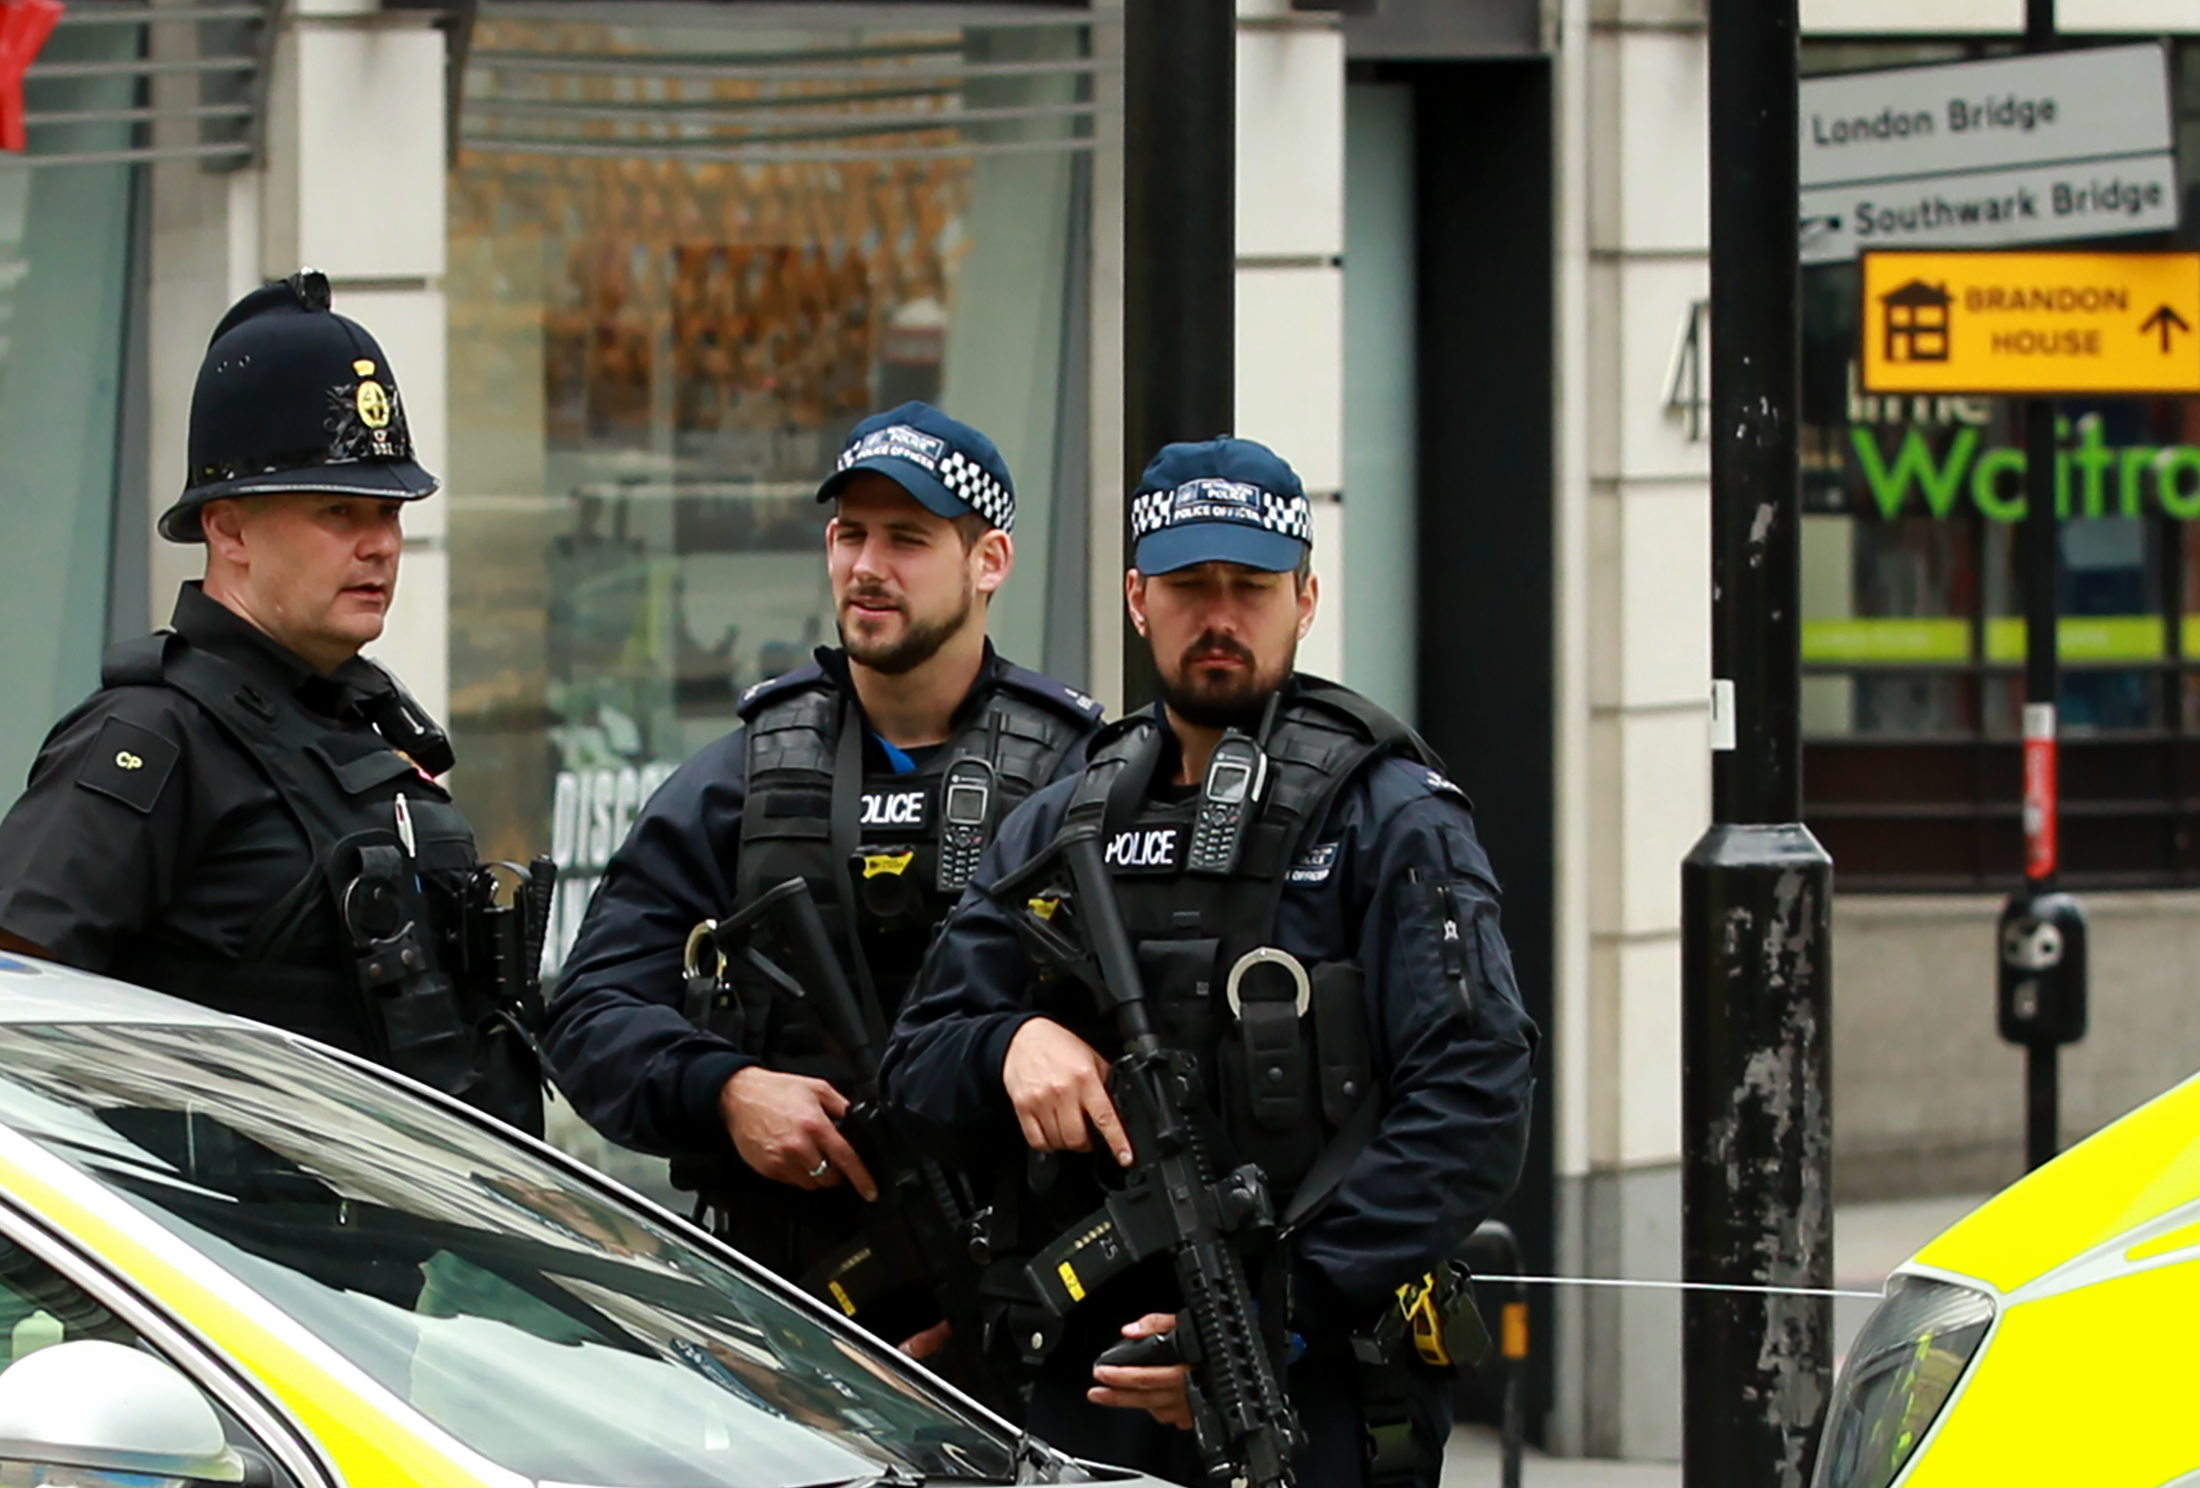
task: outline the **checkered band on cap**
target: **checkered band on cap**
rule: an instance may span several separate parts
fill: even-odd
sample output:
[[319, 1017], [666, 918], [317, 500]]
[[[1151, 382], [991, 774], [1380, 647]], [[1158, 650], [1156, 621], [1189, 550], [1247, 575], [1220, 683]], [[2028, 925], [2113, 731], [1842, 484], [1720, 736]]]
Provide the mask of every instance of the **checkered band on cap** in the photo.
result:
[[1170, 489], [1140, 492], [1133, 496], [1131, 517], [1134, 541], [1172, 527], [1201, 521], [1236, 522], [1255, 526], [1312, 544], [1311, 502], [1303, 495], [1274, 493], [1244, 483], [1202, 479]]
[[1140, 539], [1167, 526], [1174, 499], [1174, 491], [1148, 491], [1135, 494], [1132, 505], [1132, 526], [1134, 539]]
[[1311, 502], [1304, 496], [1286, 496], [1263, 492], [1262, 498], [1261, 524], [1268, 529], [1310, 544], [1312, 539]]
[[991, 473], [959, 451], [951, 451], [941, 463], [937, 473], [942, 486], [992, 526], [1004, 532], [1013, 532], [1015, 509], [1012, 495]]

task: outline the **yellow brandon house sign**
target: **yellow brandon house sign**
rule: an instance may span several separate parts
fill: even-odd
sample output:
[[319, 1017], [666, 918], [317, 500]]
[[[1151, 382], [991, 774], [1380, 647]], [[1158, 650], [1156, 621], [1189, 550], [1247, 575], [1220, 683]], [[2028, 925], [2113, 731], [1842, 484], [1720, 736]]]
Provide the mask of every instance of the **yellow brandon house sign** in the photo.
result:
[[1873, 252], [1863, 255], [1860, 367], [1863, 388], [1873, 394], [2176, 396], [2200, 392], [2200, 253]]

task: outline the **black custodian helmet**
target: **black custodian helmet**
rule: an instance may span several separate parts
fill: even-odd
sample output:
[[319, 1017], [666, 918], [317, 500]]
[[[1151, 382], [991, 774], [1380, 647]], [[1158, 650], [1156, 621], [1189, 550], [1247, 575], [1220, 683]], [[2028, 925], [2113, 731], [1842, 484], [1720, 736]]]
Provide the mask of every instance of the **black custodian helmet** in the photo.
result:
[[230, 309], [215, 329], [194, 389], [189, 428], [189, 472], [185, 491], [157, 524], [162, 537], [181, 543], [204, 541], [199, 510], [209, 501], [232, 496], [301, 492], [412, 500], [434, 494], [441, 482], [416, 463], [404, 407], [381, 347], [363, 327], [330, 309], [331, 291], [325, 274], [307, 269], [251, 292]]

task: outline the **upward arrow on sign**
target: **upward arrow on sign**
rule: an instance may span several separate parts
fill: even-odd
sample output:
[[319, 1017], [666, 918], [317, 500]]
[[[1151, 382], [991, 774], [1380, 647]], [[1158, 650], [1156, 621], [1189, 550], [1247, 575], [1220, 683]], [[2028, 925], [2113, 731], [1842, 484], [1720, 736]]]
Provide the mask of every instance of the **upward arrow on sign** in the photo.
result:
[[2169, 305], [2165, 302], [2139, 327], [2142, 334], [2151, 330], [2159, 329], [2162, 353], [2166, 355], [2172, 351], [2173, 332], [2179, 330], [2190, 331], [2192, 327]]

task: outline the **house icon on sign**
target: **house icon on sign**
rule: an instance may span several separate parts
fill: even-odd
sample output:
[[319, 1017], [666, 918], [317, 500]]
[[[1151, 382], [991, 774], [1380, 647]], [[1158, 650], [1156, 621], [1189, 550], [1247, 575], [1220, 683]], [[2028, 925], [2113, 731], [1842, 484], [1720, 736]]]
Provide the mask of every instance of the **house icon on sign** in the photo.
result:
[[1914, 280], [1880, 297], [1885, 314], [1883, 355], [1888, 362], [1946, 362], [1950, 355], [1950, 311], [1953, 301], [1944, 284], [1933, 285]]

